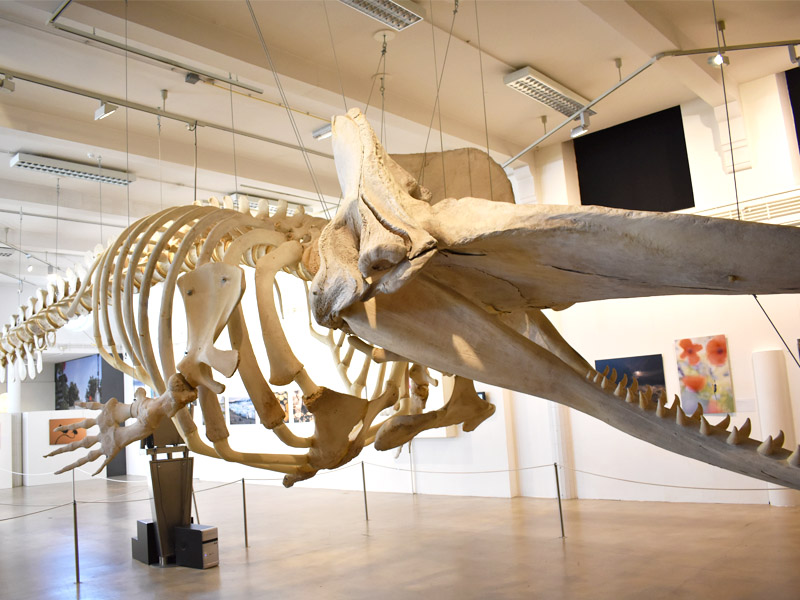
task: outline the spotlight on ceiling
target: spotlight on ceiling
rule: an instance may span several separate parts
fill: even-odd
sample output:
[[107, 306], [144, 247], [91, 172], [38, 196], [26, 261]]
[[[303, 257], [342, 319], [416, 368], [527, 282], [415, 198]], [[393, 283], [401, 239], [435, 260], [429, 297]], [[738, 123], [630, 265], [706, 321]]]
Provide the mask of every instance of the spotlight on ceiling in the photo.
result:
[[7, 76], [0, 80], [0, 91], [11, 93], [15, 90], [15, 84], [10, 76]]
[[200, 81], [200, 76], [196, 73], [192, 72], [188, 72], [185, 77], [185, 82], [193, 85]]
[[312, 137], [316, 140], [323, 140], [332, 137], [332, 123], [328, 123], [312, 131]]
[[730, 64], [730, 60], [728, 56], [724, 54], [718, 52], [718, 53], [708, 58], [708, 64], [709, 64], [715, 67], [720, 67], [726, 64], [726, 66]]
[[375, 19], [397, 31], [400, 31], [423, 20], [425, 16], [424, 10], [415, 3], [408, 0], [339, 0], [343, 3], [374, 19]]
[[574, 128], [570, 132], [570, 137], [574, 139], [588, 133], [589, 129], [589, 115], [585, 112], [580, 113], [580, 125]]
[[10, 159], [10, 167], [22, 168], [52, 174], [58, 176], [72, 177], [105, 183], [121, 185], [127, 185], [131, 182], [136, 180], [135, 176], [127, 172], [115, 170], [104, 167], [89, 166], [78, 163], [23, 153], [18, 153]]
[[566, 116], [571, 116], [588, 103], [586, 99], [532, 68], [528, 66], [504, 76], [504, 83], [509, 87], [557, 111]]
[[118, 106], [107, 102], [101, 102], [100, 106], [96, 110], [94, 114], [94, 119], [99, 120], [103, 119], [109, 116], [115, 112], [118, 108]]

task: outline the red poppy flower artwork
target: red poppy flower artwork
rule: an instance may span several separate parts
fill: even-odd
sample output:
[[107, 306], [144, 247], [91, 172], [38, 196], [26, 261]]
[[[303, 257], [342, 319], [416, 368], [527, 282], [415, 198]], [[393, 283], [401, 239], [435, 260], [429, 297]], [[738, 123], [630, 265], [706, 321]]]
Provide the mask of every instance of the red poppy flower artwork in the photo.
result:
[[685, 338], [676, 340], [675, 344], [678, 372], [681, 389], [681, 400], [684, 411], [689, 414], [693, 413], [697, 405], [701, 405], [705, 414], [735, 413], [735, 404], [729, 360], [727, 340], [725, 334], [705, 337]]
[[726, 365], [728, 356], [727, 349], [727, 343], [724, 335], [718, 335], [711, 338], [706, 345], [706, 353], [709, 361], [712, 365], [719, 366]]
[[700, 360], [698, 352], [703, 350], [703, 346], [700, 344], [696, 344], [689, 338], [678, 341], [679, 345], [683, 350], [679, 358], [681, 359], [685, 359], [692, 365], [696, 365]]

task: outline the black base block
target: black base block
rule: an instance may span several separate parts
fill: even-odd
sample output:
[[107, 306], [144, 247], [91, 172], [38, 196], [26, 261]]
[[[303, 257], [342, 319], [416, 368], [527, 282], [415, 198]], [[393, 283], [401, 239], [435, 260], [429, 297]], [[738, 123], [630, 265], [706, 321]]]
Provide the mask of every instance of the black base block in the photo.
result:
[[132, 543], [132, 554], [133, 558], [145, 564], [153, 564], [159, 562], [159, 558], [156, 539], [156, 526], [154, 522], [149, 520], [137, 520], [137, 537], [131, 539]]
[[185, 527], [181, 526], [174, 528], [175, 556], [177, 565], [202, 569], [214, 567], [219, 564], [218, 541], [217, 527], [194, 524]]

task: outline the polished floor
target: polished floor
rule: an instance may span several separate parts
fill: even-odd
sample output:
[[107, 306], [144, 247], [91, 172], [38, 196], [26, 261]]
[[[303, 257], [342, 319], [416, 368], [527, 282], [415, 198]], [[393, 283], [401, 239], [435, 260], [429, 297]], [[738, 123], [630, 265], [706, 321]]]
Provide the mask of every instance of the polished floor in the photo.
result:
[[[168, 598], [173, 599], [305, 599], [416, 598], [667, 599], [799, 599], [800, 591], [800, 508], [780, 508], [758, 505], [687, 504], [601, 501], [564, 501], [566, 539], [561, 538], [556, 501], [525, 498], [497, 499], [369, 493], [369, 522], [365, 521], [362, 493], [247, 485], [249, 549], [244, 544], [240, 483], [211, 489], [212, 483], [196, 481], [201, 521], [219, 527], [220, 566], [209, 570], [147, 566], [131, 559], [130, 537], [135, 535], [135, 519], [150, 517], [144, 482], [120, 483], [100, 480], [77, 483], [81, 584], [75, 585], [71, 486], [62, 484], [0, 491], [0, 596], [3, 600]], [[67, 506], [16, 518], [64, 502]]]

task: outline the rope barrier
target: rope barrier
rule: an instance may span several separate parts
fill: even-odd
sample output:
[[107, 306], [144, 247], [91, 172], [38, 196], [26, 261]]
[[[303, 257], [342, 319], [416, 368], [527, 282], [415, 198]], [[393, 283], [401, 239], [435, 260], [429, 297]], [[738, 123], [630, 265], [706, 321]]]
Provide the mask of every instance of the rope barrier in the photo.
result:
[[[508, 473], [543, 468], [552, 466], [552, 464], [545, 464], [547, 465], [542, 465], [526, 467], [514, 469], [475, 471], [433, 471], [413, 469], [414, 473], [436, 474], [453, 475], [478, 474]], [[411, 469], [399, 467], [394, 467], [373, 463], [365, 462], [364, 464], [381, 468], [400, 471], [410, 472], [413, 470]]]
[[569, 469], [575, 472], [602, 478], [624, 482], [651, 486], [680, 489], [688, 489], [706, 491], [735, 491], [739, 492], [748, 491], [777, 491], [786, 490], [790, 488], [779, 487], [745, 488], [725, 488], [705, 487], [687, 486], [650, 482], [646, 482], [599, 474], [563, 466], [559, 465], [563, 468]]
[[51, 508], [46, 508], [42, 510], [15, 516], [13, 517], [0, 518], [0, 522], [12, 520], [45, 512], [73, 504], [71, 502], [59, 505], [50, 507]]

